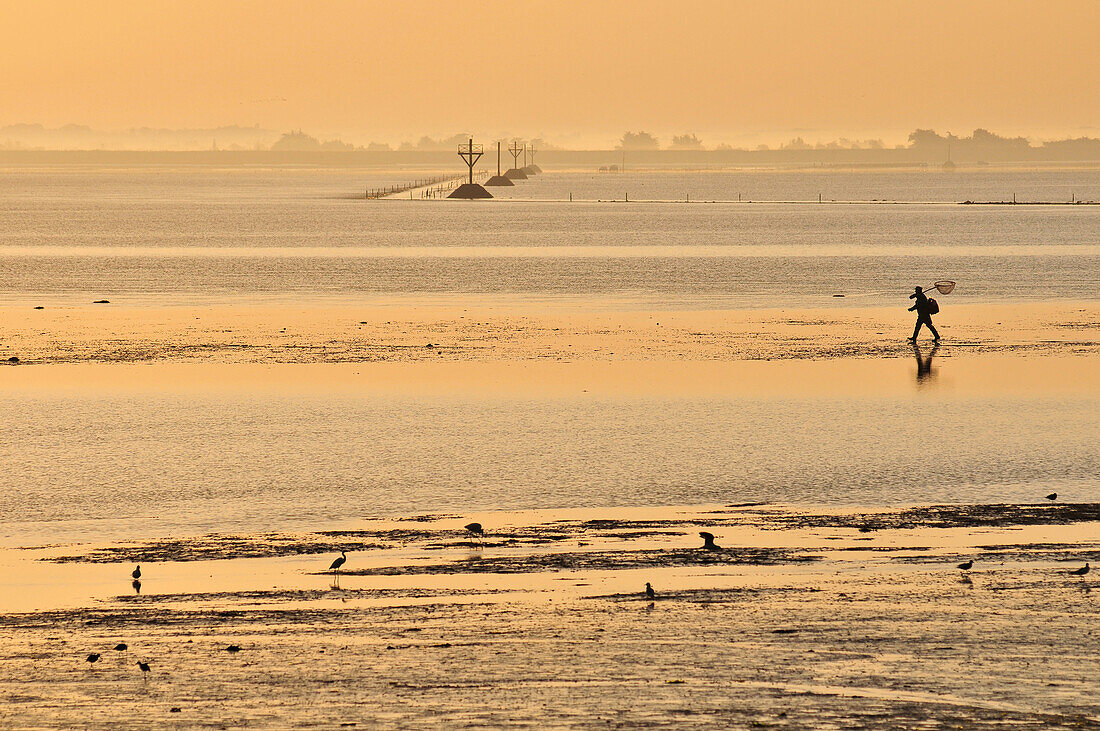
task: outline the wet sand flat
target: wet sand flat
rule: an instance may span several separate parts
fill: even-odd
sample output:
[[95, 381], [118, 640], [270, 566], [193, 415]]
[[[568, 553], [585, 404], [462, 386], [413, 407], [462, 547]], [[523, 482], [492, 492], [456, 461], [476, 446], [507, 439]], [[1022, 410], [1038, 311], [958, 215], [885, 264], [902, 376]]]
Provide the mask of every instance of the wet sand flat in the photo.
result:
[[[53, 363], [186, 361], [265, 363], [564, 360], [589, 361], [877, 358], [907, 354], [913, 318], [903, 309], [862, 308], [712, 311], [670, 311], [634, 304], [618, 313], [611, 304], [514, 302], [494, 306], [470, 297], [448, 307], [396, 301], [390, 307], [379, 301], [362, 305], [272, 305], [151, 306], [147, 304], [51, 305], [0, 306], [0, 362], [16, 356], [21, 364]], [[1100, 306], [1090, 302], [987, 305], [944, 304], [948, 308], [936, 321], [944, 337], [944, 351], [1081, 354], [1094, 355], [1100, 350]]]
[[[1097, 591], [1092, 578], [1068, 573], [1098, 553], [1100, 504], [918, 507], [903, 510], [813, 509], [766, 505], [478, 514], [488, 535], [474, 540], [461, 527], [471, 516], [411, 516], [298, 535], [234, 536], [217, 555], [187, 548], [220, 543], [217, 536], [103, 545], [38, 547], [3, 553], [15, 576], [96, 576], [63, 602], [46, 596], [38, 609], [17, 611], [8, 599], [0, 616], [0, 724], [17, 728], [88, 727], [517, 727], [890, 728], [922, 726], [980, 728], [1100, 728], [1100, 638], [1096, 634]], [[324, 570], [333, 554], [278, 552], [257, 559], [256, 545], [294, 546], [290, 539], [326, 541], [333, 548], [378, 544], [349, 554], [348, 572], [337, 580]], [[144, 587], [135, 595], [127, 576], [133, 560], [143, 560]], [[722, 551], [702, 551], [698, 529], [713, 531]], [[153, 672], [145, 680], [134, 663], [150, 661]], [[965, 557], [976, 559], [969, 573], [954, 568]], [[657, 589], [652, 601], [641, 592], [647, 580]], [[83, 660], [90, 651], [103, 653], [94, 667]]]

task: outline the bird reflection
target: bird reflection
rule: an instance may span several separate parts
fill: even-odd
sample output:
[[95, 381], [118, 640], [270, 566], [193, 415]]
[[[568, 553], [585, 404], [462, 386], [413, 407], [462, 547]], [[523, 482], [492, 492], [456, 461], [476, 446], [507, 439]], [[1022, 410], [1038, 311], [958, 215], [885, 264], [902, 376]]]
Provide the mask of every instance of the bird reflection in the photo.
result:
[[926, 385], [935, 379], [935, 375], [932, 369], [932, 360], [939, 347], [939, 343], [935, 343], [932, 347], [926, 358], [923, 356], [920, 345], [914, 342], [913, 347], [914, 354], [917, 362], [917, 370], [916, 377], [918, 386]]
[[131, 584], [134, 591], [136, 595], [141, 593], [141, 583], [139, 579], [134, 579]]

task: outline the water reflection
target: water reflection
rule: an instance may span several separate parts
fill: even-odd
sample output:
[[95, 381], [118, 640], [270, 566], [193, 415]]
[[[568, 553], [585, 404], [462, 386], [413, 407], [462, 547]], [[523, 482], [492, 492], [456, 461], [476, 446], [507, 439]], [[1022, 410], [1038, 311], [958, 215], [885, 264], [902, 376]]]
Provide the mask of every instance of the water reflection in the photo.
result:
[[913, 342], [913, 349], [917, 364], [916, 380], [919, 387], [930, 385], [935, 379], [936, 375], [932, 368], [932, 360], [939, 347], [939, 342], [933, 345], [926, 358], [923, 356], [920, 344]]

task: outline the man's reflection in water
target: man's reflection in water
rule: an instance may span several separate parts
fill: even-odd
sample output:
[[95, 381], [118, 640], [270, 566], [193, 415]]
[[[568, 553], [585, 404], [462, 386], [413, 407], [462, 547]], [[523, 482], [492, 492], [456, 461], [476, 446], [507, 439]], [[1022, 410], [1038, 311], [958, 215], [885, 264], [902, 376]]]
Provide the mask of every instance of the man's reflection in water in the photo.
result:
[[917, 363], [917, 372], [916, 377], [918, 386], [922, 386], [927, 385], [933, 381], [935, 377], [932, 370], [932, 361], [935, 354], [939, 347], [939, 343], [935, 343], [925, 359], [922, 355], [922, 351], [918, 343], [913, 342], [913, 348]]

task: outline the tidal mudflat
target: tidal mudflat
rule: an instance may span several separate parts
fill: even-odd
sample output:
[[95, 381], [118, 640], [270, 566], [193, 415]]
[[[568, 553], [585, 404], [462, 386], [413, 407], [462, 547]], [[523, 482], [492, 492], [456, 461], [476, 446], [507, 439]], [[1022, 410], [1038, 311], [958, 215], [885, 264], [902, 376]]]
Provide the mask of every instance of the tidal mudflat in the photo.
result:
[[[1069, 572], [1100, 557], [1100, 505], [1092, 503], [1020, 505], [948, 505], [866, 510], [759, 505], [409, 516], [305, 533], [219, 535], [5, 550], [7, 568], [25, 583], [4, 598], [0, 624], [0, 694], [4, 725], [15, 727], [288, 727], [528, 726], [541, 727], [823, 727], [896, 728], [902, 726], [1100, 728], [1100, 642], [1094, 627], [1099, 593], [1091, 577]], [[325, 570], [339, 550], [351, 551], [341, 576]], [[473, 537], [462, 527], [472, 516], [484, 523], [486, 536]], [[703, 550], [699, 530], [715, 534], [718, 550]], [[130, 585], [130, 568], [142, 563], [141, 591]], [[35, 595], [36, 580], [64, 586]], [[144, 678], [136, 662], [148, 662], [152, 671]], [[972, 559], [974, 568], [962, 572], [955, 564]]]
[[[1096, 207], [998, 208], [949, 205], [1006, 181], [1001, 173], [956, 176], [941, 195], [925, 191], [929, 174], [707, 175], [720, 204], [678, 204], [684, 175], [563, 173], [537, 177], [521, 199], [476, 206], [435, 201], [354, 201], [325, 171], [14, 170], [1, 173], [0, 355], [0, 727], [753, 727], [1098, 727], [1095, 574], [1070, 573], [1098, 562], [1099, 402]], [[906, 293], [943, 277], [960, 281], [937, 320], [944, 342], [910, 345]], [[742, 184], [772, 181], [766, 199], [795, 200], [825, 179], [845, 187], [836, 200], [880, 199], [883, 181], [908, 205], [736, 203]], [[650, 203], [564, 202], [576, 184], [607, 201], [613, 181], [645, 184]], [[1049, 189], [1092, 190], [1095, 171], [1023, 175]]]

